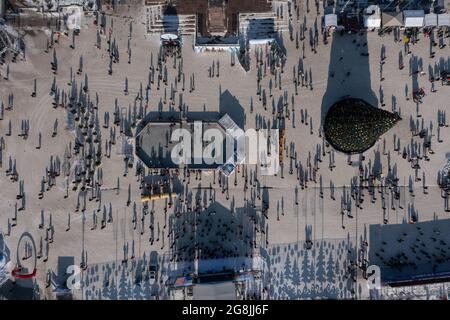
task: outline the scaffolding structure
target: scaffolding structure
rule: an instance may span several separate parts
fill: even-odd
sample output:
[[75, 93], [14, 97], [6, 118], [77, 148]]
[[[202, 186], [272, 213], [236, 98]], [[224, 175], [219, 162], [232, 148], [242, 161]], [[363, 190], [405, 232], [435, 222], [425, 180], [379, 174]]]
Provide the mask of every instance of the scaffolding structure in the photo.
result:
[[23, 51], [22, 49], [21, 40], [19, 34], [10, 26], [6, 25], [2, 23], [0, 18], [0, 57], [4, 57], [5, 54], [9, 52], [15, 55], [19, 54]]

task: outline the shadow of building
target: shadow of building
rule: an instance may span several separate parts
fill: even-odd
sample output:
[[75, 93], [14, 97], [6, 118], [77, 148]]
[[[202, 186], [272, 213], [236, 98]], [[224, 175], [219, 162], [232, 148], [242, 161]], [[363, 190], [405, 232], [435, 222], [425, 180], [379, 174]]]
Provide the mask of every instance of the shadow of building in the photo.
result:
[[[171, 253], [172, 258], [182, 273], [187, 274], [193, 274], [199, 277], [211, 278], [216, 274], [223, 276], [227, 274], [232, 276], [242, 270], [251, 270], [253, 266], [253, 257], [257, 235], [255, 229], [255, 225], [247, 211], [253, 208], [238, 208], [231, 210], [216, 202], [206, 209], [202, 210], [184, 212], [172, 215], [169, 224], [170, 229]], [[198, 188], [197, 192], [201, 195], [202, 190]]]
[[[450, 219], [445, 219], [411, 223], [404, 222], [399, 224], [375, 225], [370, 226], [370, 242], [369, 258], [370, 264], [379, 266], [380, 270], [380, 275], [382, 283], [394, 286], [417, 285], [431, 283], [448, 282], [450, 278], [450, 270], [448, 262], [450, 259], [450, 250], [448, 246], [450, 242], [450, 237], [447, 231], [450, 226]], [[410, 211], [415, 210], [411, 206]]]
[[231, 94], [230, 90], [220, 91], [219, 106], [219, 112], [221, 115], [228, 114], [232, 119], [241, 129], [245, 129], [245, 118], [246, 120], [244, 109], [237, 98]]

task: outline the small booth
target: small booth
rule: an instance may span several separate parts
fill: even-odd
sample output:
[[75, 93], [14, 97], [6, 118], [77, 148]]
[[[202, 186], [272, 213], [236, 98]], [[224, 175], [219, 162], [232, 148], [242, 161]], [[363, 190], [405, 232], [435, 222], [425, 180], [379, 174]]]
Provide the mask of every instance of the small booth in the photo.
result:
[[424, 27], [427, 28], [432, 28], [437, 26], [438, 22], [438, 15], [434, 13], [428, 13], [430, 14], [426, 14], [424, 20]]
[[403, 17], [404, 27], [407, 28], [420, 28], [424, 26], [424, 21], [425, 15], [424, 10], [404, 10], [403, 13]]
[[450, 27], [450, 14], [448, 13], [437, 14], [438, 20], [437, 18], [438, 22], [437, 23], [438, 27]]
[[390, 28], [394, 28], [403, 26], [402, 16], [402, 12], [383, 12], [382, 15], [382, 27], [387, 29]]
[[324, 21], [326, 30], [327, 29], [333, 29], [337, 27], [338, 26], [337, 21], [337, 15], [335, 14], [326, 14], [325, 17], [325, 21]]
[[426, 14], [424, 20], [424, 35], [428, 37], [434, 28], [437, 26], [438, 22], [437, 14], [433, 13], [428, 13], [430, 14]]
[[364, 27], [368, 29], [379, 29], [381, 26], [381, 11], [379, 6], [375, 5], [371, 5], [365, 10], [364, 21]]

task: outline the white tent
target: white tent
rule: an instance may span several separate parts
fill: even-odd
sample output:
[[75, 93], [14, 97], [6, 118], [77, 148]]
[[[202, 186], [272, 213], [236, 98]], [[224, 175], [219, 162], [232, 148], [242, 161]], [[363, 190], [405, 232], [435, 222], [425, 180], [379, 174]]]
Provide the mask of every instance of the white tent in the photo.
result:
[[437, 14], [433, 13], [430, 13], [425, 15], [424, 23], [424, 27], [433, 27], [437, 26], [438, 20]]
[[438, 26], [441, 27], [445, 26], [450, 27], [450, 14], [446, 13], [442, 13], [444, 14], [438, 14]]
[[367, 28], [372, 29], [381, 27], [381, 12], [379, 6], [375, 5], [371, 5], [365, 10], [366, 12], [364, 16], [364, 27]]
[[335, 14], [326, 14], [325, 17], [325, 26], [326, 28], [333, 27], [337, 27], [337, 15]]
[[377, 29], [381, 27], [381, 17], [380, 15], [376, 16], [374, 15], [370, 15], [372, 16], [364, 16], [364, 27], [370, 29]]
[[423, 27], [424, 23], [424, 19], [425, 15], [423, 10], [405, 10], [403, 11], [404, 23], [404, 27]]

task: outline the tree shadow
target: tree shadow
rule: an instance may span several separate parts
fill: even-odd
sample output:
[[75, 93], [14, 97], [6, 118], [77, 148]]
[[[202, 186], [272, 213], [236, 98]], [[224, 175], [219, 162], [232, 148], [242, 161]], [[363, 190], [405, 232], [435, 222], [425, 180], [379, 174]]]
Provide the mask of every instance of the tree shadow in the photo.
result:
[[268, 248], [267, 274], [264, 278], [264, 285], [268, 287], [270, 299], [339, 299], [352, 297], [354, 284], [352, 278], [353, 274], [346, 269], [349, 263], [355, 260], [356, 250], [354, 246], [353, 241], [340, 239], [323, 239], [316, 242], [312, 250], [298, 249], [304, 247], [305, 243], [292, 243], [275, 245]]
[[163, 21], [163, 27], [164, 33], [171, 33], [178, 34], [179, 32], [179, 28], [180, 24], [178, 14], [176, 7], [169, 4], [164, 8], [162, 23]]
[[321, 123], [323, 125], [327, 112], [333, 104], [342, 98], [348, 96], [364, 100], [374, 107], [378, 107], [378, 99], [371, 86], [370, 67], [367, 44], [367, 37], [366, 33], [356, 34], [342, 34], [334, 33], [331, 45], [329, 68], [326, 91], [323, 97], [321, 107]]

